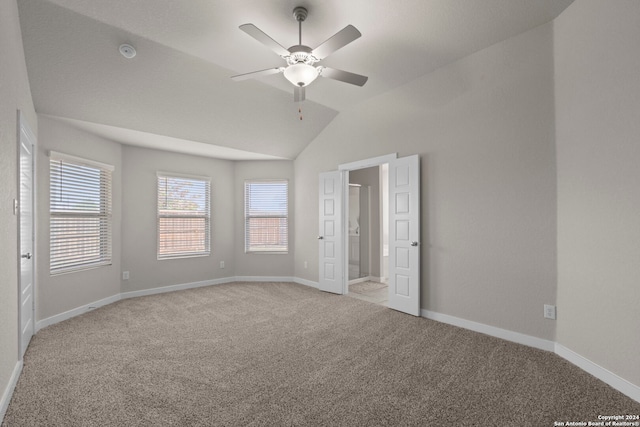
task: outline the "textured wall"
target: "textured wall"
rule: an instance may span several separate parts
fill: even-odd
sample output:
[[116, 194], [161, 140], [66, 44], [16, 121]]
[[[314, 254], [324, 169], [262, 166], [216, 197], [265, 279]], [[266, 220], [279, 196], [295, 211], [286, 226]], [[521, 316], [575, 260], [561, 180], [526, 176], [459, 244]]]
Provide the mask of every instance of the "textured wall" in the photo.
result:
[[581, 0], [574, 3], [554, 21], [555, 55], [557, 167], [558, 171], [558, 319], [557, 342], [640, 387], [640, 204], [640, 2], [633, 0], [620, 0], [612, 3], [593, 0]]
[[17, 183], [18, 170], [17, 127], [17, 110], [21, 109], [33, 131], [37, 134], [37, 119], [31, 97], [23, 51], [16, 0], [3, 0], [0, 4], [0, 220], [0, 246], [2, 253], [0, 260], [0, 397], [5, 391], [18, 360], [18, 287], [17, 218], [13, 213], [13, 200], [18, 198]]
[[[38, 283], [36, 298], [36, 315], [38, 321], [90, 303], [118, 294], [120, 289], [121, 230], [122, 194], [122, 162], [121, 145], [83, 131], [78, 130], [65, 123], [40, 115], [39, 120], [39, 135], [37, 193], [37, 225], [39, 233], [37, 245], [39, 257], [37, 261]], [[49, 270], [49, 151], [51, 150], [112, 165], [115, 167], [112, 177], [112, 265], [55, 276], [51, 276]]]
[[[556, 208], [553, 73], [553, 36], [551, 24], [546, 24], [469, 56], [340, 114], [296, 160], [296, 276], [318, 281], [318, 245], [315, 239], [318, 229], [318, 172], [337, 169], [339, 164], [396, 152], [401, 156], [419, 154], [421, 161], [421, 273], [422, 308], [547, 339], [555, 338], [555, 321], [543, 319], [543, 304], [556, 302]], [[308, 260], [309, 269], [301, 267]]]

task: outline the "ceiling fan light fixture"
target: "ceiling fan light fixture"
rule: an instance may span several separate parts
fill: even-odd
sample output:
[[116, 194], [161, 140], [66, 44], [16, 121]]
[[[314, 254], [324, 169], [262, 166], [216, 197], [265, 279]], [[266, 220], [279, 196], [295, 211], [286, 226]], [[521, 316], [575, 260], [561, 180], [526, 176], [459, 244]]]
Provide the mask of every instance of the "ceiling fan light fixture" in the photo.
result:
[[317, 78], [319, 74], [319, 70], [317, 68], [307, 64], [301, 63], [290, 65], [285, 69], [283, 73], [285, 77], [295, 86], [300, 87], [304, 87], [308, 85], [312, 82]]

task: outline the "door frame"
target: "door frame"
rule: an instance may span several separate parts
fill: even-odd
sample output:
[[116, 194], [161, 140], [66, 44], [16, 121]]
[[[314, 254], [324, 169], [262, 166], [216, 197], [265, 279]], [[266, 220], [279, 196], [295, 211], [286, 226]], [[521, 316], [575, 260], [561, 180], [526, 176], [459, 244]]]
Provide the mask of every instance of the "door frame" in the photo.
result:
[[[378, 166], [383, 164], [392, 162], [398, 158], [398, 153], [392, 153], [390, 154], [338, 165], [338, 170], [341, 174], [343, 187], [342, 192], [342, 208], [341, 212], [342, 220], [342, 232], [343, 262], [345, 266], [348, 266], [348, 217], [349, 177], [349, 172], [355, 170]], [[342, 280], [342, 295], [348, 294], [348, 274], [344, 274]]]
[[21, 158], [22, 132], [26, 135], [27, 139], [31, 146], [31, 201], [32, 219], [31, 223], [32, 253], [32, 302], [31, 306], [32, 314], [32, 337], [36, 333], [36, 310], [37, 270], [36, 266], [37, 254], [37, 249], [36, 245], [37, 239], [36, 233], [37, 203], [36, 193], [37, 173], [36, 167], [37, 161], [37, 139], [31, 127], [24, 114], [21, 110], [17, 110], [17, 136], [16, 140], [17, 154], [17, 197], [14, 201], [14, 214], [17, 220], [17, 241], [16, 245], [17, 261], [17, 298], [18, 308], [17, 313], [18, 317], [17, 340], [18, 361], [23, 359], [22, 350], [22, 304], [21, 243], [21, 209], [20, 205], [21, 173], [20, 174]]

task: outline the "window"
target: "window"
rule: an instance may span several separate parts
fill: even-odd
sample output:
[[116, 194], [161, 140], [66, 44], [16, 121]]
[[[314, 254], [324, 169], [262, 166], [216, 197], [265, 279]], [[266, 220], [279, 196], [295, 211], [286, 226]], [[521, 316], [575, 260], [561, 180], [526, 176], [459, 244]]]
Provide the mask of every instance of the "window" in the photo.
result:
[[245, 181], [245, 252], [264, 252], [287, 253], [288, 249], [288, 182], [284, 180], [275, 180], [271, 181]]
[[54, 152], [50, 152], [50, 271], [52, 275], [112, 264], [112, 247], [111, 238], [112, 216], [112, 178], [113, 166]]
[[209, 178], [180, 176], [158, 173], [157, 180], [157, 189], [158, 205], [157, 214], [158, 246], [157, 258], [163, 259], [198, 256], [206, 256], [210, 254], [210, 182]]

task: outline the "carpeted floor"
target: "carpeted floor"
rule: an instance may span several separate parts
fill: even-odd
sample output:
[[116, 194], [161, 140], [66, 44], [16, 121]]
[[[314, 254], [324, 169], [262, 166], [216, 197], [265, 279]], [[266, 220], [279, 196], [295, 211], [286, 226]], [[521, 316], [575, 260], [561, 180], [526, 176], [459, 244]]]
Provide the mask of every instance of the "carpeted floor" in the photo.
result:
[[25, 357], [23, 370], [2, 426], [248, 426], [338, 425], [353, 426], [393, 425], [448, 426], [554, 426], [554, 421], [597, 421], [598, 415], [640, 414], [640, 405], [556, 355], [422, 318], [417, 318], [352, 298], [323, 293], [308, 287], [286, 283], [236, 283], [124, 300], [41, 330], [33, 339]]

